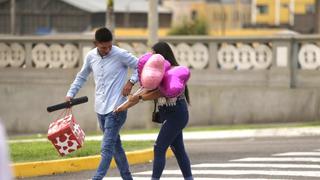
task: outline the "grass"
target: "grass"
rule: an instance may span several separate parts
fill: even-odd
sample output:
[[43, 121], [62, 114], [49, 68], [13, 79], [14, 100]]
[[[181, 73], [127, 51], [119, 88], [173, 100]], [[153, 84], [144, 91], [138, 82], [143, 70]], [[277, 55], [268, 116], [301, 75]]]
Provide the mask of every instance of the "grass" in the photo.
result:
[[[101, 142], [99, 141], [86, 141], [83, 147], [63, 157], [60, 156], [52, 144], [48, 141], [44, 142], [12, 143], [9, 144], [11, 159], [14, 163], [21, 162], [25, 162], [49, 160], [62, 159], [76, 157], [81, 157], [100, 154], [100, 150]], [[131, 142], [129, 141], [125, 141], [121, 143], [126, 151], [131, 151], [140, 149], [151, 148], [154, 142], [152, 141], [135, 141]]]
[[[49, 141], [43, 142], [31, 142], [25, 143], [20, 142], [18, 143], [9, 143], [9, 146], [11, 154], [11, 159], [14, 163], [21, 162], [26, 162], [43, 160], [66, 159], [64, 158], [80, 157], [100, 154], [100, 141], [85, 141], [84, 146], [80, 149], [66, 156], [61, 157]], [[186, 131], [207, 131], [230, 130], [255, 129], [272, 128], [277, 128], [304, 127], [309, 127], [320, 126], [320, 121], [310, 121], [312, 122], [286, 123], [258, 124], [250, 124], [228, 125], [220, 125], [200, 127], [189, 127], [184, 130]], [[154, 141], [123, 141], [123, 146], [126, 151], [130, 151], [139, 149], [152, 148]], [[153, 133], [159, 133], [159, 128], [160, 127], [146, 130], [123, 130], [120, 134], [130, 134]], [[41, 138], [46, 138], [46, 134], [38, 134], [34, 135], [20, 136], [9, 137], [9, 140], [34, 139]], [[93, 135], [101, 135], [101, 132], [90, 132], [85, 134], [88, 136]]]

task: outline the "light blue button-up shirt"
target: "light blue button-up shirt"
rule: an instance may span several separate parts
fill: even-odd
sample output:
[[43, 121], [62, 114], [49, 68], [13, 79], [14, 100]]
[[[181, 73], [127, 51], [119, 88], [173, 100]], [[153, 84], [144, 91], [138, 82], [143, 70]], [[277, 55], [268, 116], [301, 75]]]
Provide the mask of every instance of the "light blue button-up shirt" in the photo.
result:
[[130, 78], [133, 82], [137, 82], [138, 80], [137, 66], [138, 62], [137, 58], [127, 51], [116, 46], [112, 46], [111, 51], [106, 55], [102, 57], [98, 52], [97, 47], [88, 52], [81, 69], [78, 73], [68, 92], [67, 91], [67, 96], [71, 97], [75, 97], [75, 96], [86, 81], [90, 73], [93, 72], [93, 74], [95, 85], [95, 111], [100, 114], [107, 114], [112, 111], [127, 99], [122, 96], [122, 90], [126, 82], [127, 75], [128, 71], [128, 66], [134, 70], [132, 75]]

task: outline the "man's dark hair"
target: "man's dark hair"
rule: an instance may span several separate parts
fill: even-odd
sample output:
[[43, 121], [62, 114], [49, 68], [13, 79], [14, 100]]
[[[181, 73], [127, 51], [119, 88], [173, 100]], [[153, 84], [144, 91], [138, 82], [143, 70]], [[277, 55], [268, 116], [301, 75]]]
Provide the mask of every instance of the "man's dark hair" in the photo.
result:
[[113, 38], [112, 35], [111, 31], [105, 27], [103, 27], [99, 28], [97, 31], [96, 29], [95, 36], [95, 40], [99, 42], [107, 42], [112, 41]]

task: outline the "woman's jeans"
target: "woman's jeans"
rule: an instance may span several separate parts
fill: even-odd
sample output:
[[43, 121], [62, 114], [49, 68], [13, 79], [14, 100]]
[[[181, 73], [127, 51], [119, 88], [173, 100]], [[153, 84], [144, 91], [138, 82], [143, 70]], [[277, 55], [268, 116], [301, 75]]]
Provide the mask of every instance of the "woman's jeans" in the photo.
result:
[[185, 179], [192, 180], [192, 176], [190, 164], [190, 161], [184, 147], [183, 137], [182, 132], [183, 128], [187, 125], [188, 121], [188, 113], [187, 104], [184, 99], [177, 100], [177, 101], [175, 106], [159, 106], [160, 117], [166, 119], [161, 128], [154, 147], [154, 155], [153, 170], [152, 179], [159, 179], [162, 173], [165, 166], [166, 160], [165, 155], [168, 148], [170, 146], [178, 162], [180, 168]]
[[124, 151], [121, 142], [119, 132], [126, 119], [127, 111], [117, 113], [111, 112], [104, 115], [98, 114], [98, 118], [100, 127], [103, 133], [103, 137], [101, 151], [101, 160], [93, 180], [99, 180], [103, 179], [107, 172], [111, 162], [113, 156], [117, 166], [120, 172], [122, 179], [127, 180], [132, 180], [132, 177], [129, 168], [128, 162]]

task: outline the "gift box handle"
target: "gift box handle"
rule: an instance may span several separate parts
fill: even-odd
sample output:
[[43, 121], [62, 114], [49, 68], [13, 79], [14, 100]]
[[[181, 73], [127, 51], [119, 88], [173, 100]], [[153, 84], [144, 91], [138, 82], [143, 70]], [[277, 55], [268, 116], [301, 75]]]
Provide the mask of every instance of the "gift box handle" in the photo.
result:
[[71, 100], [71, 101], [66, 102], [50, 106], [47, 107], [47, 111], [50, 112], [51, 112], [62, 109], [67, 108], [71, 108], [72, 106], [88, 102], [88, 97], [86, 96], [81, 97], [72, 99]]

